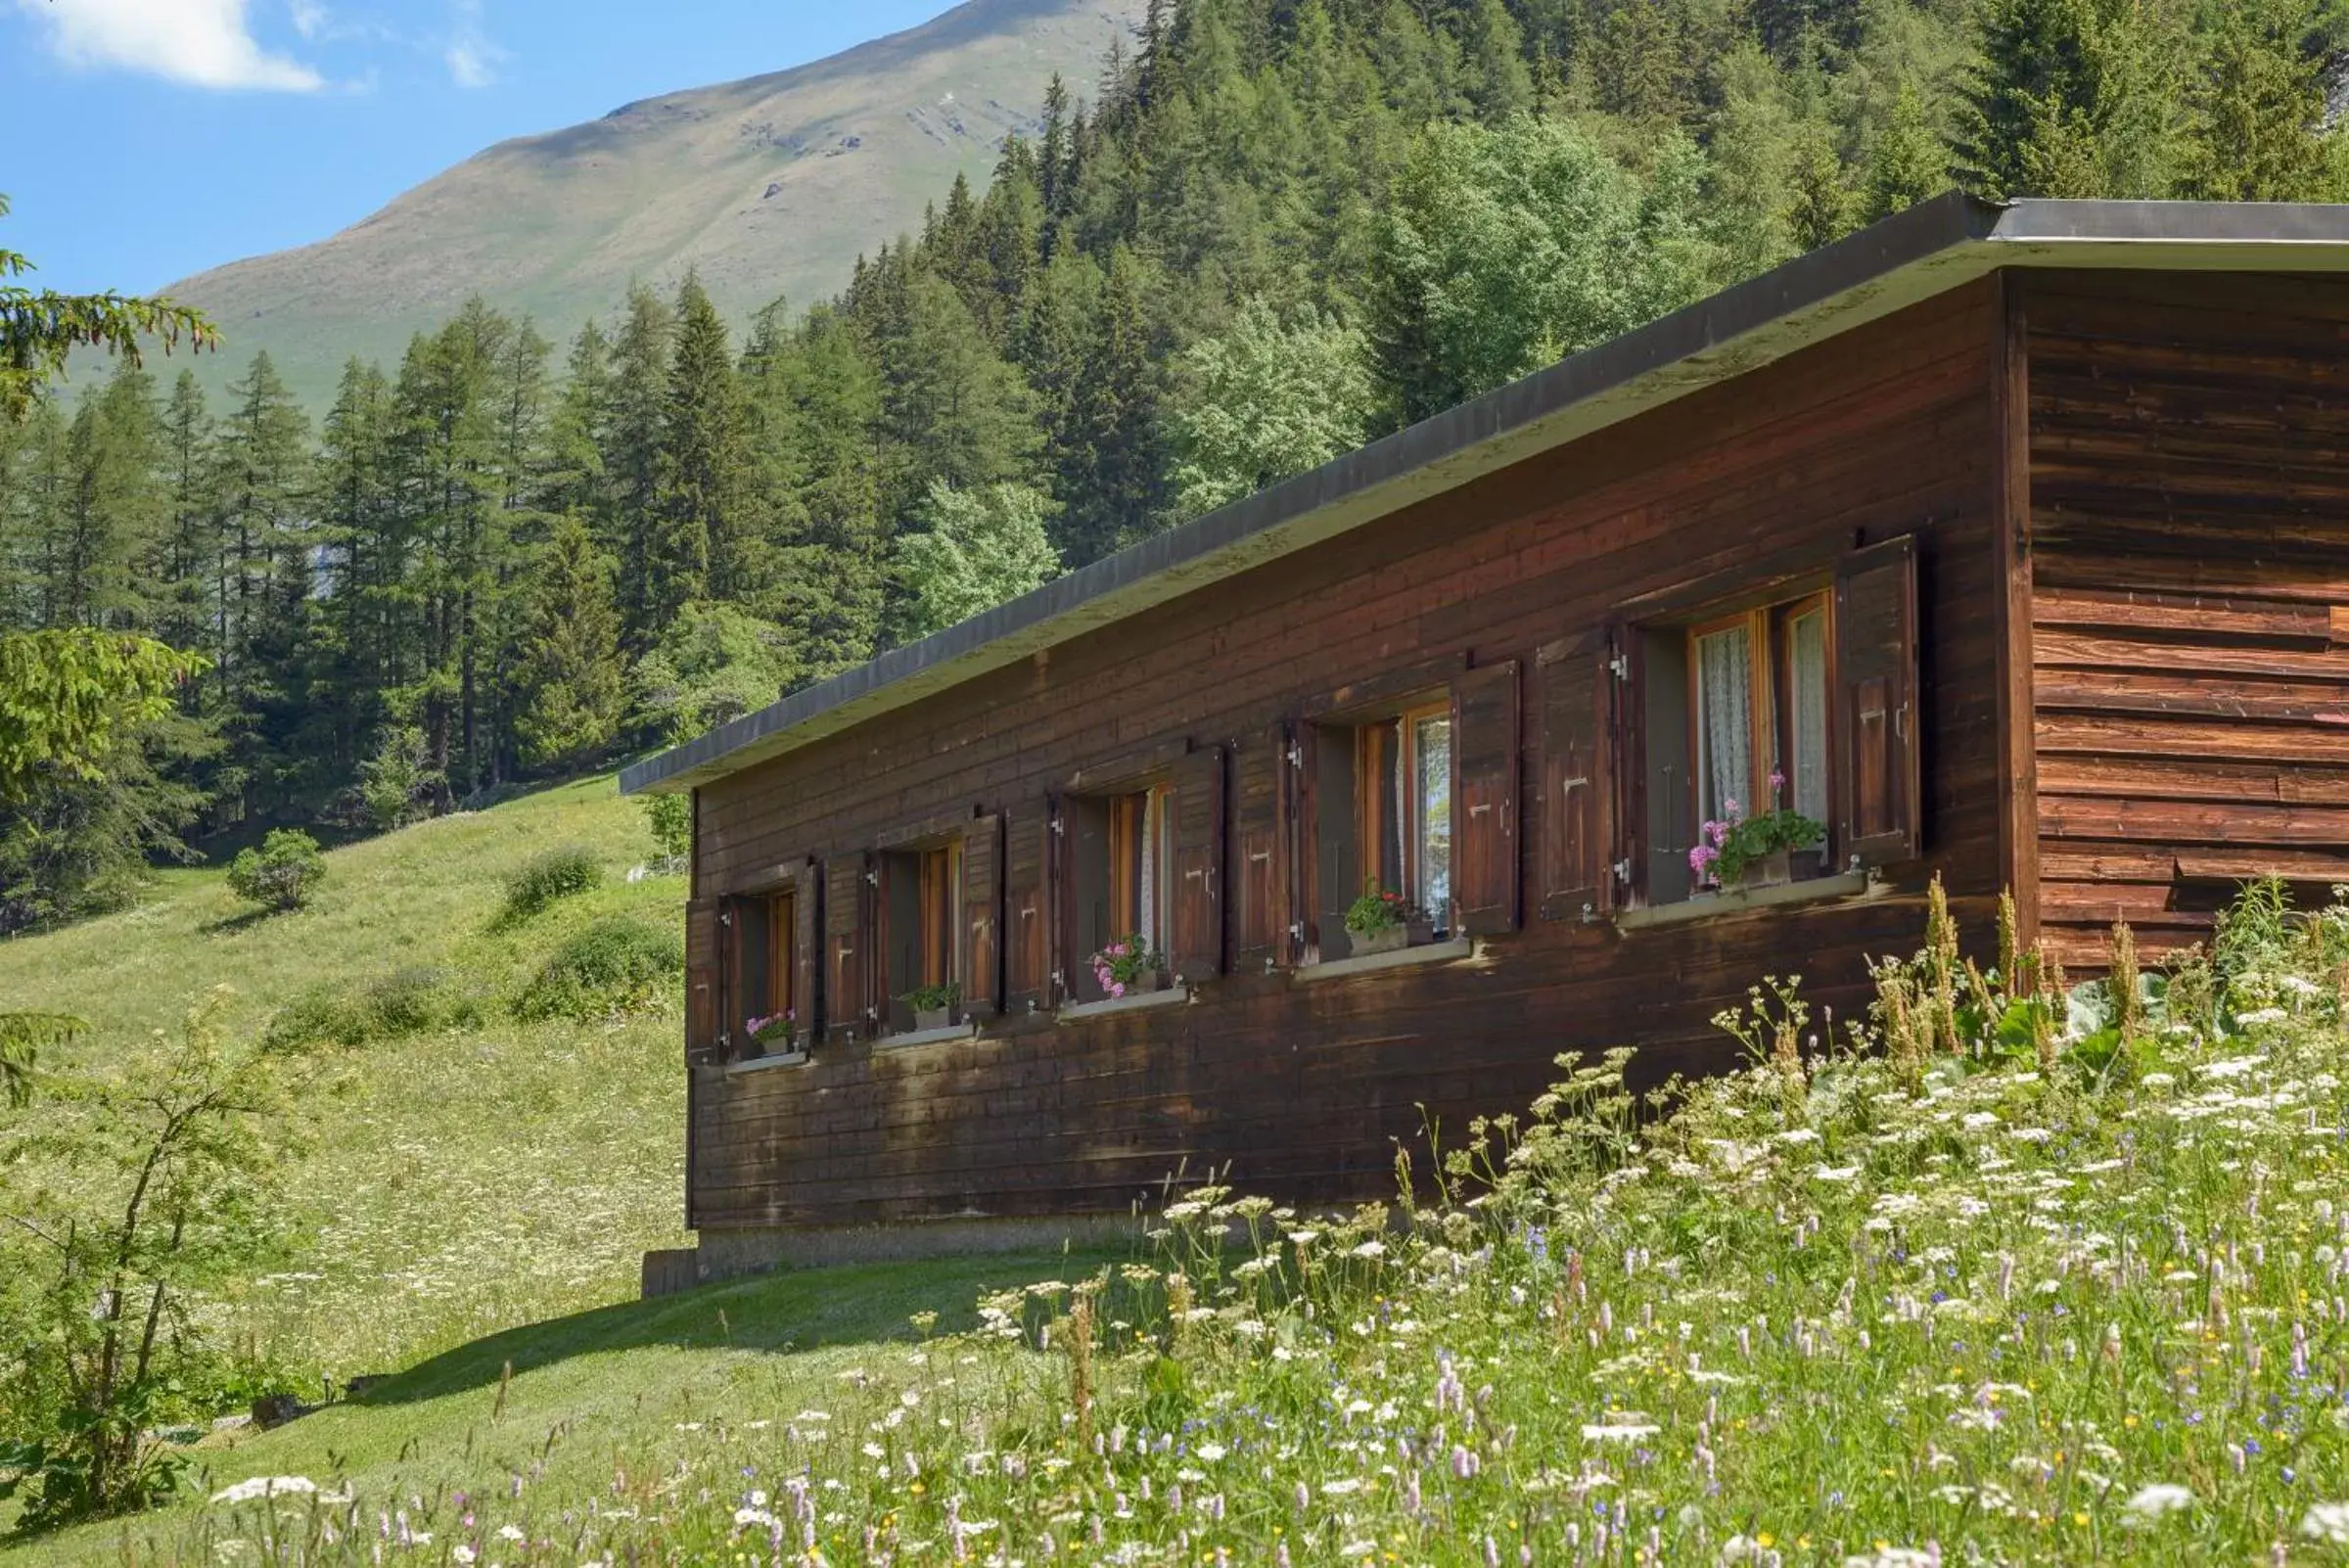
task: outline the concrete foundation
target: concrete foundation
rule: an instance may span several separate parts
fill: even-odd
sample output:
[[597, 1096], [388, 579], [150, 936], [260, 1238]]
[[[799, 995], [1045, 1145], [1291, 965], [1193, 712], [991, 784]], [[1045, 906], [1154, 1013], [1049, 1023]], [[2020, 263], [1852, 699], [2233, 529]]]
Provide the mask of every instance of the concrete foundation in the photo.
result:
[[1067, 1245], [1090, 1249], [1141, 1242], [1145, 1221], [1132, 1214], [1053, 1219], [960, 1219], [873, 1226], [800, 1228], [772, 1226], [703, 1228], [694, 1249], [664, 1249], [646, 1254], [642, 1277], [643, 1296], [650, 1298], [715, 1281], [752, 1275], [780, 1268], [806, 1268], [996, 1252], [1044, 1251]]

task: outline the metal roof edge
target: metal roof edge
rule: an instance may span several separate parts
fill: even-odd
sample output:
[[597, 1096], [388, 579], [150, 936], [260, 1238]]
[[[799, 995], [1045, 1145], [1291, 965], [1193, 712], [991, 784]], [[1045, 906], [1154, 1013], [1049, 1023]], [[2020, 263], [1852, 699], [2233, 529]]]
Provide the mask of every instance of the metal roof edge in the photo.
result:
[[622, 793], [683, 790], [783, 754], [1168, 600], [1316, 543], [1545, 450], [1753, 370], [2004, 266], [2242, 267], [2308, 264], [2312, 248], [2330, 248], [2329, 265], [2349, 268], [2349, 206], [2024, 201], [2001, 207], [1952, 192], [1288, 480], [1059, 577], [1024, 596], [809, 687], [622, 771]]

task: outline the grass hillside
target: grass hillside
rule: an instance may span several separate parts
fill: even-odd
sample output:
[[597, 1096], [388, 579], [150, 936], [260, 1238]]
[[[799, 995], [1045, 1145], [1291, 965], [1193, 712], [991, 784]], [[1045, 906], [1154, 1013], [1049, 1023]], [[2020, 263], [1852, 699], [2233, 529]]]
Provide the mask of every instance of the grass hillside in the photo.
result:
[[1107, 49], [1141, 15], [1141, 0], [970, 0], [928, 23], [795, 69], [638, 101], [589, 123], [498, 144], [414, 189], [345, 231], [307, 247], [232, 263], [172, 285], [169, 295], [208, 312], [224, 332], [228, 351], [198, 360], [199, 374], [225, 384], [265, 348], [302, 400], [323, 407], [348, 355], [395, 366], [410, 335], [438, 326], [476, 293], [509, 314], [532, 313], [542, 334], [563, 343], [588, 315], [612, 311], [637, 280], [668, 293], [692, 266], [722, 310], [739, 318], [782, 294], [802, 303], [844, 286], [854, 256], [920, 225], [924, 208], [962, 172], [983, 184], [1007, 132], [1033, 122], [1055, 70], [1082, 91], [1097, 77]]
[[[303, 1235], [296, 1256], [228, 1305], [237, 1338], [257, 1360], [312, 1381], [392, 1369], [493, 1330], [630, 1296], [644, 1248], [680, 1242], [683, 1093], [674, 997], [622, 1023], [516, 1022], [507, 1004], [564, 937], [604, 915], [634, 914], [668, 931], [682, 927], [683, 878], [623, 879], [654, 853], [640, 811], [606, 775], [329, 852], [329, 876], [308, 909], [261, 917], [231, 896], [217, 867], [172, 872], [138, 908], [50, 934], [0, 943], [0, 999], [83, 1016], [92, 1032], [52, 1059], [98, 1063], [178, 1021], [213, 986], [232, 988], [225, 1021], [236, 1034], [257, 1035], [299, 1002], [357, 1005], [398, 987], [427, 988], [459, 1021], [323, 1054], [320, 1079], [300, 1106], [289, 1190]], [[575, 845], [589, 848], [604, 873], [601, 886], [518, 924], [498, 920], [507, 876], [544, 850]]]
[[1727, 1025], [1754, 1047], [1750, 1068], [1640, 1106], [1622, 1088], [1623, 1056], [1578, 1064], [1530, 1114], [1480, 1127], [1449, 1160], [1441, 1200], [1319, 1217], [1210, 1188], [1169, 1206], [1147, 1261], [1048, 1256], [789, 1273], [514, 1331], [438, 1356], [355, 1404], [207, 1452], [206, 1489], [170, 1510], [42, 1542], [45, 1560], [594, 1563], [1407, 1564], [1811, 1564], [1909, 1568], [1951, 1562], [2340, 1563], [2349, 1555], [2349, 1086], [2342, 1076], [2349, 907], [2292, 917], [2270, 891], [2229, 919], [2215, 953], [2142, 976], [2116, 944], [2117, 979], [2076, 986], [2014, 955], [1988, 973], [1960, 961], [1945, 922], [1915, 958], [1884, 970], [1877, 1027], [1858, 1035], [1814, 1023], [1792, 985], [1769, 981]]

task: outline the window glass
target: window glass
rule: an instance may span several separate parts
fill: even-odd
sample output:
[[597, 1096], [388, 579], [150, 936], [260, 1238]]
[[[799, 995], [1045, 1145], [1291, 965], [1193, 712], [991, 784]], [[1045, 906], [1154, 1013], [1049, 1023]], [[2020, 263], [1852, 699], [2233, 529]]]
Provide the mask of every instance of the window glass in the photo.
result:
[[1828, 685], [1825, 611], [1814, 608], [1795, 617], [1789, 624], [1789, 683], [1792, 807], [1803, 815], [1823, 824], [1828, 818], [1827, 716]]
[[1753, 772], [1752, 654], [1750, 627], [1741, 625], [1696, 638], [1698, 664], [1700, 812], [1707, 820], [1722, 820], [1753, 809], [1750, 797]]
[[1412, 899], [1442, 926], [1448, 925], [1451, 891], [1451, 722], [1449, 715], [1429, 715], [1412, 718], [1410, 735], [1415, 876]]

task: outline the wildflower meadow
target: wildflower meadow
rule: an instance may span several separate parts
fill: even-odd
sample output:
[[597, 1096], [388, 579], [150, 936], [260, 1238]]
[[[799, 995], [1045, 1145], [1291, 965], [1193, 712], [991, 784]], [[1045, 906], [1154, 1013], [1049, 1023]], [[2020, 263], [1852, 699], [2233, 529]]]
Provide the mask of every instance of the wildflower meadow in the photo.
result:
[[2349, 906], [2302, 917], [2256, 889], [2210, 951], [2156, 971], [2116, 938], [2117, 977], [2075, 986], [2010, 945], [1995, 970], [1962, 963], [1944, 916], [1915, 958], [1883, 966], [1870, 1024], [1815, 1028], [1795, 981], [1773, 980], [1723, 1025], [1752, 1047], [1743, 1070], [1638, 1098], [1624, 1087], [1625, 1054], [1562, 1063], [1560, 1084], [1523, 1117], [1495, 1119], [1386, 1205], [1326, 1217], [1206, 1186], [1166, 1206], [1146, 1256], [986, 1297], [974, 1331], [940, 1335], [930, 1313], [788, 1398], [639, 1428], [591, 1486], [556, 1484], [528, 1448], [472, 1492], [355, 1486], [335, 1475], [251, 1478], [179, 1518], [178, 1549], [226, 1561], [1277, 1564], [2297, 1562], [2349, 1561], [2349, 1100], [2340, 1075]]

